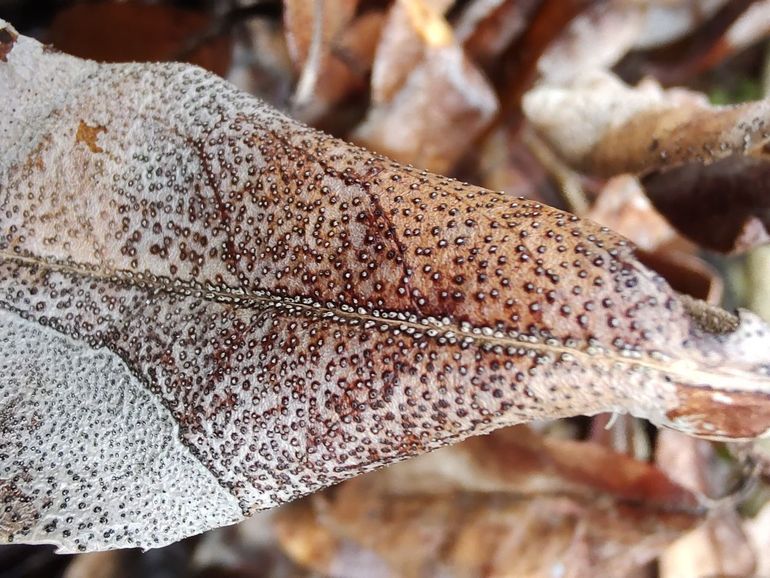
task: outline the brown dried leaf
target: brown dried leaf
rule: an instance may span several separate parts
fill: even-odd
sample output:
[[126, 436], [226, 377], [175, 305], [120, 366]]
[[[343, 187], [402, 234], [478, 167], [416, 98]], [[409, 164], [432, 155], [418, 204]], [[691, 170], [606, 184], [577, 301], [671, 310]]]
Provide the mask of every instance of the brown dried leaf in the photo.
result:
[[742, 252], [770, 241], [770, 163], [767, 159], [734, 155], [705, 166], [699, 162], [692, 162], [664, 171], [655, 171], [642, 180], [647, 194], [657, 208], [676, 228], [703, 247], [726, 253]]
[[331, 46], [340, 36], [352, 20], [359, 0], [284, 0], [284, 27], [290, 54], [298, 70], [302, 69], [307, 63], [315, 40], [314, 35], [318, 30], [322, 50], [328, 52]]
[[672, 482], [660, 471], [648, 464], [594, 443], [539, 436], [524, 426], [497, 430], [489, 435], [471, 438], [456, 446], [427, 455], [388, 471], [377, 478], [380, 490], [390, 495], [399, 494], [461, 491], [470, 492], [508, 493], [522, 495], [565, 494], [587, 500], [595, 499], [600, 495], [607, 495], [621, 501], [640, 503], [656, 508], [695, 511], [698, 506], [696, 498], [687, 490]]
[[531, 91], [525, 99], [525, 110], [529, 118], [557, 151], [573, 165], [592, 174], [611, 175], [622, 173], [642, 173], [645, 191], [660, 212], [683, 233], [704, 247], [724, 252], [738, 252], [769, 241], [770, 214], [766, 191], [768, 164], [765, 148], [769, 135], [766, 125], [770, 114], [770, 99], [734, 106], [711, 106], [699, 95], [678, 90], [664, 91], [650, 81], [631, 89], [605, 73], [596, 73], [570, 87], [542, 86]]
[[230, 67], [232, 52], [232, 41], [225, 36], [203, 39], [214, 23], [213, 19], [207, 14], [166, 5], [153, 5], [138, 1], [118, 2], [101, 1], [84, 4], [74, 4], [58, 12], [48, 31], [50, 42], [58, 49], [76, 56], [107, 62], [146, 62], [180, 60], [201, 66], [222, 76], [226, 75]]
[[393, 4], [387, 15], [373, 63], [371, 83], [371, 97], [374, 105], [381, 105], [392, 101], [412, 72], [426, 57], [425, 51], [429, 47], [440, 47], [453, 43], [452, 32], [448, 24], [443, 18], [443, 14], [451, 4], [451, 0], [399, 0]]
[[549, 176], [541, 164], [520, 137], [499, 126], [484, 140], [479, 149], [476, 169], [474, 179], [485, 188], [504, 192], [517, 197], [524, 197], [554, 205], [560, 202], [559, 194], [549, 180]]
[[108, 552], [92, 552], [75, 556], [64, 573], [63, 578], [122, 578], [126, 574], [120, 571], [125, 562], [123, 553], [118, 551], [110, 551]]
[[402, 0], [393, 7], [375, 61], [372, 80], [373, 105], [364, 121], [352, 135], [353, 140], [369, 148], [418, 167], [439, 172], [447, 172], [473, 143], [473, 139], [487, 126], [497, 111], [497, 100], [486, 79], [466, 57], [439, 11], [423, 0]]
[[0, 45], [0, 137], [6, 145], [0, 158], [0, 472], [0, 538], [7, 541], [57, 544], [62, 551], [158, 546], [282, 503], [374, 468], [504, 426], [539, 419], [612, 411], [628, 412], [694, 434], [725, 438], [751, 438], [770, 430], [769, 328], [748, 312], [739, 317], [681, 298], [637, 261], [628, 242], [607, 230], [561, 211], [402, 166], [303, 126], [200, 69], [178, 64], [103, 65], [52, 52], [0, 22]]
[[677, 89], [664, 90], [654, 81], [649, 80], [631, 88], [609, 73], [595, 70], [566, 85], [552, 85], [544, 83], [532, 89], [524, 98], [524, 110], [527, 117], [564, 159], [584, 171], [608, 177], [626, 173], [641, 173], [694, 160], [713, 161], [743, 150], [764, 140], [760, 120], [767, 105], [760, 103], [742, 107], [711, 107], [702, 95]]
[[629, 239], [637, 246], [645, 251], [652, 252], [675, 239], [677, 233], [654, 208], [646, 196], [638, 180], [630, 174], [610, 178], [602, 188], [587, 217], [607, 227]]
[[334, 576], [358, 576], [362, 560], [375, 560], [381, 576], [511, 577], [590, 576], [622, 576], [655, 557], [662, 548], [700, 519], [693, 509], [694, 496], [670, 482], [653, 467], [592, 444], [539, 438], [521, 427], [478, 438], [351, 481], [330, 492], [278, 512], [278, 535], [284, 547], [297, 561]]
[[537, 69], [540, 77], [552, 83], [564, 84], [592, 70], [610, 68], [616, 63], [633, 47], [643, 28], [646, 18], [646, 7], [641, 4], [617, 2], [596, 2], [570, 22], [564, 31], [547, 49], [537, 62]]
[[608, 180], [587, 216], [621, 234], [636, 244], [640, 249], [638, 256], [645, 265], [662, 275], [675, 290], [715, 305], [720, 304], [724, 288], [724, 284], [718, 272], [710, 265], [695, 255], [693, 245], [682, 238], [675, 231], [655, 209], [645, 194], [638, 179], [630, 175], [622, 175]]
[[722, 63], [726, 58], [760, 40], [769, 30], [770, 3], [753, 0], [733, 0], [722, 5], [712, 14], [703, 14], [709, 17], [692, 32], [672, 45], [656, 50], [647, 56], [653, 61], [646, 65], [646, 74], [651, 74], [665, 84], [682, 84], [693, 77]]
[[[672, 544], [660, 557], [660, 578], [678, 578], [682, 576], [751, 576], [755, 570], [756, 564], [754, 553], [748, 538], [742, 527], [741, 518], [731, 504], [726, 503], [711, 510], [704, 523]], [[718, 459], [712, 443], [683, 436], [675, 431], [662, 431], [658, 437], [656, 449], [656, 462], [661, 469], [680, 484], [703, 495], [721, 497], [727, 490], [725, 466], [716, 468]]]
[[451, 45], [428, 51], [424, 62], [412, 71], [406, 83], [390, 103], [371, 108], [366, 119], [352, 135], [354, 141], [402, 162], [438, 172], [446, 172], [456, 163], [494, 116], [497, 109], [497, 101], [486, 80], [467, 59], [458, 45]]
[[511, 45], [525, 30], [534, 10], [538, 7], [540, 0], [475, 0], [468, 5], [459, 18], [456, 28], [456, 34], [458, 39], [464, 46], [468, 55], [475, 61], [485, 67], [490, 65], [506, 47]]
[[295, 113], [307, 120], [316, 118], [326, 113], [329, 107], [344, 98], [351, 90], [365, 86], [363, 76], [368, 68], [368, 64], [357, 61], [357, 55], [352, 55], [348, 49], [362, 47], [364, 58], [368, 49], [357, 41], [361, 31], [378, 33], [378, 27], [371, 29], [372, 19], [368, 18], [353, 22], [358, 0], [284, 0], [284, 26], [289, 52], [300, 74], [295, 94]]
[[636, 43], [636, 49], [649, 49], [670, 44], [684, 38], [713, 17], [730, 0], [663, 0], [661, 1], [642, 2], [646, 9], [646, 19], [645, 26]]

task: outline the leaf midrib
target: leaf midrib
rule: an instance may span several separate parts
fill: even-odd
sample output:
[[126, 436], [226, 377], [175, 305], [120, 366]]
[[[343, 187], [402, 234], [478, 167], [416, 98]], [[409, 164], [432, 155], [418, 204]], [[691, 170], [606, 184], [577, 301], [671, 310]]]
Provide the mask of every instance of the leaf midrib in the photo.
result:
[[[479, 327], [468, 324], [445, 323], [432, 317], [419, 318], [414, 315], [388, 311], [362, 311], [360, 307], [326, 305], [304, 296], [284, 296], [265, 290], [252, 291], [224, 286], [210, 287], [193, 280], [172, 279], [149, 273], [133, 272], [124, 270], [104, 271], [90, 265], [59, 261], [32, 256], [21, 255], [0, 251], [0, 259], [31, 267], [38, 267], [48, 271], [66, 273], [99, 281], [131, 285], [139, 289], [160, 291], [214, 302], [237, 305], [247, 308], [253, 303], [264, 303], [266, 308], [278, 308], [290, 311], [302, 311], [320, 319], [334, 318], [367, 328], [381, 327], [416, 338], [424, 336], [434, 339], [439, 345], [450, 344], [474, 343], [484, 348], [516, 348], [544, 355], [569, 356], [587, 366], [596, 361], [655, 371], [675, 379], [718, 388], [714, 381], [724, 382], [721, 389], [736, 390], [735, 384], [729, 384], [737, 376], [700, 369], [692, 359], [676, 359], [657, 351], [631, 354], [613, 351], [599, 345], [585, 344], [585, 349], [540, 341], [525, 335], [504, 334], [489, 327]], [[742, 374], [743, 379], [770, 387], [770, 380]]]

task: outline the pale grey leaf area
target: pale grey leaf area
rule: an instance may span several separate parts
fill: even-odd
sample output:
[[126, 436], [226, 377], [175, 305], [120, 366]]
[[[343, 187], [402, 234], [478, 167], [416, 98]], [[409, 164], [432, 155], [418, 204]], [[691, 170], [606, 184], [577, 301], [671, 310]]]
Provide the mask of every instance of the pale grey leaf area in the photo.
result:
[[232, 523], [243, 517], [237, 502], [215, 479], [178, 439], [178, 427], [169, 412], [152, 396], [116, 355], [105, 349], [93, 349], [66, 336], [6, 311], [0, 311], [0, 505], [0, 537], [2, 541], [57, 544], [61, 553], [135, 546], [146, 548], [158, 547], [213, 527]]

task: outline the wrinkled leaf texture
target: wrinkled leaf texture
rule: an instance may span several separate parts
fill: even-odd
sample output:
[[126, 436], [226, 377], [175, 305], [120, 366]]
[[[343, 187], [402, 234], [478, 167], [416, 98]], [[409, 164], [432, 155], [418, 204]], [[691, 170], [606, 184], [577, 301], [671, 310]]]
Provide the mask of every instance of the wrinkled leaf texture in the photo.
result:
[[20, 35], [0, 21], [0, 416], [0, 536], [5, 542], [56, 543], [62, 552], [134, 546], [156, 547], [295, 498], [382, 465], [509, 424], [603, 411], [629, 412], [693, 434], [728, 438], [760, 436], [770, 427], [768, 328], [748, 312], [718, 333], [709, 333], [664, 281], [636, 262], [631, 245], [610, 231], [551, 208], [406, 167], [307, 128], [201, 69], [181, 64], [100, 64], [65, 56]]

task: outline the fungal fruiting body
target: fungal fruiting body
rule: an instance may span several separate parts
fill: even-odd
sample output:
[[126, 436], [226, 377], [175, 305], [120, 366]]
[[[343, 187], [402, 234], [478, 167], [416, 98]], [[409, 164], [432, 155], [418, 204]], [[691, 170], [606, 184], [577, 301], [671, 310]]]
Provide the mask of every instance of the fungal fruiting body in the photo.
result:
[[0, 21], [0, 136], [6, 145], [0, 158], [0, 498], [0, 537], [8, 542], [55, 542], [63, 552], [133, 546], [155, 547], [290, 500], [379, 466], [509, 424], [604, 411], [627, 411], [694, 434], [728, 438], [756, 437], [769, 428], [767, 326], [748, 313], [722, 334], [706, 331], [664, 281], [638, 263], [628, 242], [604, 228], [549, 207], [405, 167], [304, 126], [198, 68], [177, 64], [96, 64], [51, 51]]

